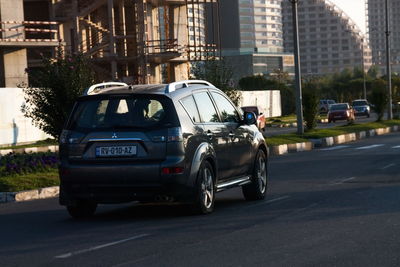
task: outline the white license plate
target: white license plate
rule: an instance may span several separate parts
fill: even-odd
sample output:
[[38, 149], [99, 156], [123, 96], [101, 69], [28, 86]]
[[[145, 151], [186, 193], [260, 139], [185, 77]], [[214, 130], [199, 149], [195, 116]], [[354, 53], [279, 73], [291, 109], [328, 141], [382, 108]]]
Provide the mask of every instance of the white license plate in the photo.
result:
[[107, 147], [96, 147], [96, 156], [101, 157], [112, 157], [129, 156], [133, 156], [137, 154], [137, 147], [135, 146], [111, 146]]

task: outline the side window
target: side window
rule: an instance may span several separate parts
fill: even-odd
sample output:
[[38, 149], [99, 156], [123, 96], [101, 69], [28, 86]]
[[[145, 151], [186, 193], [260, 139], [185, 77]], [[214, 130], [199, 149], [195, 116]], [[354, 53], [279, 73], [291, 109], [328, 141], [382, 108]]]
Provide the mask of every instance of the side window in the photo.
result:
[[208, 122], [219, 122], [219, 118], [211, 99], [210, 98], [207, 92], [202, 92], [200, 93], [196, 93], [193, 95], [199, 111], [202, 121], [203, 122], [207, 123]]
[[219, 93], [213, 92], [211, 93], [216, 103], [221, 115], [223, 122], [239, 122], [239, 117], [237, 112], [233, 105], [232, 105], [228, 99]]
[[183, 98], [181, 101], [182, 104], [186, 110], [189, 116], [192, 120], [193, 122], [198, 123], [200, 122], [200, 117], [194, 100], [192, 96], [190, 96]]

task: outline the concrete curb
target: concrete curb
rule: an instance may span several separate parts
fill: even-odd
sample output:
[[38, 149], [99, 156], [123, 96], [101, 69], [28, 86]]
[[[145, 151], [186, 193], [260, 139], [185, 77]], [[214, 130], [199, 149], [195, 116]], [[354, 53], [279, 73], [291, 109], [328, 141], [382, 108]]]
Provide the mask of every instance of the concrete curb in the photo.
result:
[[43, 199], [57, 197], [59, 194], [59, 186], [52, 186], [54, 187], [49, 187], [31, 190], [18, 192], [0, 192], [0, 203], [15, 202], [27, 201], [32, 200]]
[[379, 135], [387, 134], [392, 132], [396, 132], [400, 130], [400, 126], [393, 126], [391, 127], [381, 128], [365, 131], [354, 133], [345, 134], [337, 136], [318, 139], [311, 139], [310, 142], [290, 144], [279, 145], [270, 147], [271, 154], [276, 156], [280, 155], [284, 155], [290, 153], [306, 151], [309, 151], [315, 148], [326, 147], [347, 143]]
[[57, 152], [58, 150], [58, 145], [51, 145], [53, 146], [48, 146], [32, 147], [13, 149], [1, 149], [0, 152], [0, 156], [3, 156], [12, 153], [18, 154], [27, 153], [47, 152]]

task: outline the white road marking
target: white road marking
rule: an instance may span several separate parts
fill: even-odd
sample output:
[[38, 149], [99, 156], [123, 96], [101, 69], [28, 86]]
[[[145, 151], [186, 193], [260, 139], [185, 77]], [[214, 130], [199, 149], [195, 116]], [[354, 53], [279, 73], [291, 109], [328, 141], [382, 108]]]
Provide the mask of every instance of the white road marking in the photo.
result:
[[341, 149], [349, 147], [350, 146], [344, 145], [338, 145], [340, 146], [335, 146], [327, 148], [321, 149], [319, 150], [324, 151], [329, 151]]
[[400, 149], [400, 145], [398, 146], [393, 146], [392, 149]]
[[265, 201], [261, 203], [250, 205], [250, 207], [261, 206], [259, 205], [264, 205], [272, 203], [283, 200], [290, 198], [291, 197], [287, 195], [285, 196], [284, 196], [268, 200], [269, 201]]
[[392, 164], [387, 165], [381, 169], [383, 170], [387, 169], [396, 165], [397, 164], [392, 163]]
[[149, 234], [143, 234], [135, 236], [129, 238], [116, 241], [93, 247], [86, 249], [75, 251], [60, 255], [54, 257], [56, 258], [63, 259], [71, 257], [77, 255], [90, 252], [101, 249], [103, 248], [112, 246], [127, 242], [129, 241], [138, 239], [144, 237], [149, 236]]
[[348, 181], [354, 180], [356, 177], [351, 177], [349, 178], [343, 179], [333, 183], [328, 184], [330, 185], [330, 186], [343, 184], [344, 183]]
[[378, 147], [384, 146], [384, 144], [376, 144], [374, 145], [366, 146], [355, 148], [357, 150], [363, 150], [372, 149]]

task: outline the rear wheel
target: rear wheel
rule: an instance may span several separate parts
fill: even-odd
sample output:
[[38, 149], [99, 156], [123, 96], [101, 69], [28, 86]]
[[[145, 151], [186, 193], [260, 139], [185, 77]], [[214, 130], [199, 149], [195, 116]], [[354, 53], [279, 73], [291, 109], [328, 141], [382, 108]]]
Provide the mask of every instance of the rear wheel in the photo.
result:
[[78, 219], [83, 218], [92, 217], [95, 212], [97, 207], [97, 203], [89, 201], [85, 201], [81, 200], [82, 201], [78, 201], [76, 205], [72, 206], [67, 206], [67, 210], [71, 217]]
[[261, 200], [265, 198], [267, 189], [267, 163], [266, 156], [263, 150], [260, 149], [256, 155], [255, 164], [252, 177], [252, 183], [242, 186], [242, 191], [244, 196], [246, 200]]
[[210, 213], [213, 211], [215, 200], [215, 178], [213, 169], [211, 165], [208, 161], [204, 161], [201, 165], [198, 174], [196, 185], [196, 197], [194, 203], [194, 207], [196, 212], [200, 214], [205, 214]]

